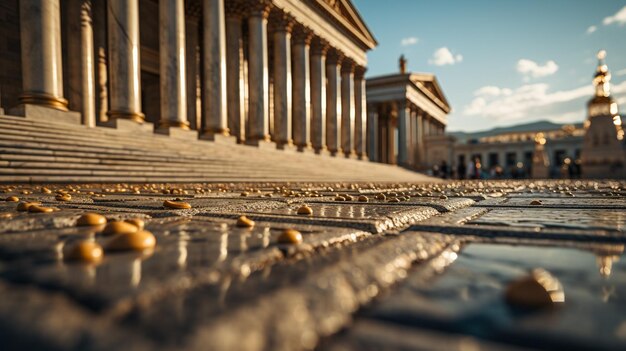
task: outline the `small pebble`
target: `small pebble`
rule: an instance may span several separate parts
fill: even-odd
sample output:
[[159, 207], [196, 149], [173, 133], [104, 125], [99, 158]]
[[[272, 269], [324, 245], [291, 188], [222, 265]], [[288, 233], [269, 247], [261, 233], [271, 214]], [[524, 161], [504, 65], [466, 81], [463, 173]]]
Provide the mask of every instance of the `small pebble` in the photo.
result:
[[303, 239], [301, 234], [299, 231], [292, 229], [285, 229], [279, 236], [277, 239], [278, 243], [285, 244], [299, 244], [301, 243]]
[[250, 219], [245, 216], [240, 216], [237, 220], [236, 225], [237, 227], [241, 227], [250, 228], [254, 227], [255, 223], [254, 221]]
[[297, 214], [300, 215], [312, 215], [313, 213], [313, 212], [312, 208], [307, 205], [302, 205], [299, 209], [298, 207]]
[[143, 230], [145, 226], [145, 222], [143, 219], [139, 218], [130, 218], [132, 219], [127, 219], [123, 221], [130, 224], [131, 224], [135, 226], [140, 230]]
[[386, 196], [384, 194], [380, 193], [381, 194], [378, 194], [374, 197], [378, 200], [386, 200]]
[[16, 210], [19, 211], [28, 211], [28, 209], [32, 206], [37, 205], [41, 205], [41, 203], [37, 202], [21, 202], [17, 205]]
[[55, 197], [56, 200], [59, 201], [70, 201], [72, 197], [70, 194], [64, 193], [62, 194], [57, 194]]
[[193, 207], [189, 204], [190, 203], [165, 200], [163, 204], [164, 207], [176, 209], [190, 209]]
[[48, 194], [52, 193], [52, 192], [49, 188], [45, 187], [41, 188], [41, 193]]
[[533, 200], [530, 203], [530, 205], [538, 206], [543, 204], [542, 203], [540, 200]]
[[10, 202], [18, 202], [19, 200], [19, 198], [15, 196], [10, 196], [6, 198], [5, 201]]
[[113, 221], [108, 223], [107, 223], [102, 232], [103, 235], [110, 235], [130, 233], [134, 233], [140, 230], [136, 225], [123, 221]]
[[113, 236], [107, 245], [107, 250], [116, 251], [142, 251], [148, 249], [154, 248], [156, 244], [156, 240], [153, 234], [148, 231], [143, 230], [138, 232], [120, 234]]
[[334, 199], [334, 201], [346, 201], [346, 200], [343, 196], [337, 195]]
[[368, 202], [369, 200], [367, 196], [363, 195], [362, 195], [358, 197], [358, 201], [361, 202]]
[[97, 226], [106, 224], [107, 221], [105, 217], [99, 214], [95, 213], [85, 213], [78, 218], [76, 225], [79, 226]]
[[510, 283], [506, 289], [505, 298], [508, 303], [513, 306], [534, 309], [544, 308], [553, 306], [558, 303], [563, 303], [565, 300], [564, 292], [561, 283], [552, 275], [548, 271], [539, 268], [533, 270], [530, 274]]
[[70, 245], [63, 250], [65, 251], [64, 258], [65, 260], [74, 261], [80, 261], [90, 263], [97, 263], [101, 261], [103, 257], [103, 251], [102, 246], [97, 243], [92, 241], [88, 241], [84, 240], [84, 241], [77, 242]]
[[50, 207], [45, 207], [38, 205], [32, 205], [28, 207], [28, 212], [33, 213], [49, 213], [54, 211], [54, 208]]
[[448, 196], [444, 195], [442, 195], [438, 198], [444, 200], [448, 199]]

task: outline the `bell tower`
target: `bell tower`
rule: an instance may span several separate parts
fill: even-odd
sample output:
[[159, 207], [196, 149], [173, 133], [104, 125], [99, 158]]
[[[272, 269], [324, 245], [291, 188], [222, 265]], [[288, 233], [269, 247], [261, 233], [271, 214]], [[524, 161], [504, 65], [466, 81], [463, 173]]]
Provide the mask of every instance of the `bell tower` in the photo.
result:
[[606, 51], [602, 50], [598, 54], [598, 64], [593, 81], [595, 92], [594, 96], [587, 104], [588, 116], [585, 122], [585, 134], [581, 156], [583, 177], [588, 178], [626, 178], [626, 164], [624, 142], [624, 133], [621, 118], [618, 113], [618, 106], [610, 93], [610, 85], [611, 75], [605, 62]]

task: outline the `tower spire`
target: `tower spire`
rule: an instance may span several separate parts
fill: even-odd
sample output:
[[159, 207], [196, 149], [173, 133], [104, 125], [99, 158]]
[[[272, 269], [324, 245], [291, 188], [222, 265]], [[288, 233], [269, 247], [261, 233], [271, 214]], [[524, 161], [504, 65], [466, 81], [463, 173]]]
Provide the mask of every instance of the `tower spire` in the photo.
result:
[[610, 85], [611, 75], [605, 62], [606, 54], [606, 50], [600, 50], [597, 55], [598, 60], [598, 64], [593, 82], [596, 89], [596, 96], [601, 96], [606, 97], [610, 96]]

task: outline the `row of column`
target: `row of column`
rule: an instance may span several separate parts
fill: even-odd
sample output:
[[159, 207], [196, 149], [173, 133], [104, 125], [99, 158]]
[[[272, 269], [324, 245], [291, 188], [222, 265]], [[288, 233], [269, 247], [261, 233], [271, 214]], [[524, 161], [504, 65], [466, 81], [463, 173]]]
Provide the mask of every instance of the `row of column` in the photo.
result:
[[445, 126], [416, 105], [408, 101], [396, 101], [391, 103], [377, 104], [373, 103], [368, 106], [368, 154], [372, 160], [400, 165], [413, 168], [420, 168], [426, 163], [427, 138], [436, 135], [443, 135], [445, 131]]
[[[263, 0], [230, 1], [218, 0], [202, 0], [201, 84], [202, 88], [201, 135], [210, 138], [220, 135], [235, 135], [240, 141], [255, 145], [272, 140], [282, 149], [293, 144], [301, 151], [312, 149], [320, 153], [327, 149], [334, 154], [366, 156], [365, 139], [366, 124], [364, 67], [360, 67], [309, 29], [299, 24], [289, 15], [271, 7], [271, 2]], [[20, 99], [23, 104], [38, 104], [67, 111], [69, 102], [63, 97], [60, 8], [60, 0], [20, 0], [20, 11], [24, 92]], [[107, 25], [108, 91], [104, 96], [110, 119], [128, 119], [142, 123], [139, 21], [139, 0], [106, 0]], [[156, 129], [178, 128], [188, 129], [187, 104], [185, 17], [184, 0], [159, 0], [160, 119]], [[70, 95], [76, 102], [69, 106], [82, 112], [84, 124], [95, 126], [96, 114], [94, 72], [101, 67], [94, 56], [92, 0], [70, 0], [68, 16], [79, 16], [80, 45], [74, 45], [73, 53], [80, 55], [80, 92]], [[272, 136], [269, 126], [270, 56], [272, 59], [273, 115]], [[270, 39], [273, 49], [272, 56], [268, 52]], [[268, 20], [272, 37], [268, 39]]]

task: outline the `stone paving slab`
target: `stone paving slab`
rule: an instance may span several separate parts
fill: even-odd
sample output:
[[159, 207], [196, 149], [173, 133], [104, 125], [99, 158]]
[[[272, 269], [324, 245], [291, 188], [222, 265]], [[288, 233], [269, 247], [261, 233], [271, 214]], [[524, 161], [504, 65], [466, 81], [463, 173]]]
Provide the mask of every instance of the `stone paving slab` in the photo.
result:
[[225, 211], [213, 213], [206, 212], [202, 215], [213, 216], [236, 217], [243, 213], [249, 218], [262, 221], [335, 226], [340, 227], [348, 227], [375, 233], [381, 233], [389, 230], [400, 229], [440, 213], [431, 207], [420, 206], [408, 207], [393, 205], [374, 205], [360, 204], [310, 203], [309, 205], [313, 212], [313, 215], [300, 215], [296, 212], [304, 203], [294, 203], [272, 208], [263, 208], [256, 210], [237, 210], [235, 215]]
[[514, 226], [548, 228], [563, 228], [589, 230], [602, 230], [623, 232], [626, 225], [626, 211], [615, 209], [551, 209], [546, 212], [546, 209], [534, 208], [499, 208], [491, 211], [480, 217], [469, 222], [469, 224], [480, 225], [491, 225]]
[[[508, 198], [504, 201], [496, 205], [491, 206], [504, 207], [536, 208], [538, 206], [546, 208], [563, 208], [586, 209], [594, 209], [598, 208], [611, 209], [621, 209], [626, 210], [626, 198], [616, 198], [610, 197], [602, 198], [580, 197], [582, 198], [568, 197], [547, 197], [545, 198], [536, 196], [531, 198]], [[533, 205], [532, 201], [540, 201], [541, 205]], [[478, 206], [486, 206], [483, 204], [478, 204]]]
[[[0, 185], [0, 193], [54, 207], [59, 211], [43, 214], [16, 212], [17, 203], [0, 201], [0, 336], [5, 350], [53, 349], [138, 350], [176, 349], [197, 350], [361, 350], [376, 349], [397, 350], [420, 349], [446, 350], [585, 349], [625, 349], [626, 323], [622, 290], [626, 291], [624, 212], [626, 183], [607, 181], [470, 181], [426, 184], [322, 183], [285, 183], [51, 184], [49, 194], [42, 193], [42, 185]], [[106, 252], [99, 265], [64, 261], [64, 248], [79, 239], [92, 239], [105, 246], [111, 238], [98, 234], [100, 229], [76, 227], [76, 218], [88, 211], [103, 213], [109, 220], [142, 217], [157, 240], [156, 249], [142, 252]], [[535, 267], [545, 268], [562, 281], [567, 302], [559, 310], [521, 313], [504, 302], [504, 291], [510, 282]], [[278, 243], [278, 238], [287, 227], [303, 233], [300, 244]], [[176, 199], [189, 203], [192, 209], [176, 210], [163, 207], [163, 201]], [[235, 221], [243, 214], [257, 223], [252, 229], [237, 228]], [[64, 202], [53, 199], [58, 190], [71, 192], [72, 200]], [[313, 215], [305, 216], [295, 213], [304, 203], [311, 207]], [[352, 201], [335, 201], [337, 194], [350, 194]], [[368, 202], [357, 202], [359, 195], [368, 196]], [[543, 205], [526, 205], [537, 198]], [[386, 200], [376, 200], [376, 194], [385, 194]]]
[[[484, 243], [470, 244], [459, 253], [440, 263], [448, 267], [444, 275], [439, 275], [435, 268], [417, 270], [387, 299], [370, 311], [366, 312], [367, 317], [419, 328], [434, 328], [456, 334], [460, 333], [497, 341], [505, 341], [525, 347], [548, 347], [554, 349], [622, 349], [626, 347], [625, 320], [626, 305], [621, 292], [626, 291], [626, 265], [623, 259], [624, 245], [597, 244], [593, 245], [581, 245], [577, 248], [518, 246]], [[565, 303], [555, 310], [531, 312], [521, 312], [507, 306], [503, 298], [507, 283], [535, 267], [543, 267], [556, 276], [561, 282], [566, 295]]]

